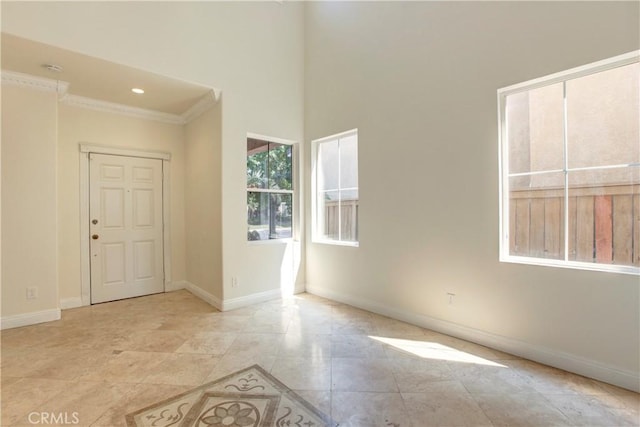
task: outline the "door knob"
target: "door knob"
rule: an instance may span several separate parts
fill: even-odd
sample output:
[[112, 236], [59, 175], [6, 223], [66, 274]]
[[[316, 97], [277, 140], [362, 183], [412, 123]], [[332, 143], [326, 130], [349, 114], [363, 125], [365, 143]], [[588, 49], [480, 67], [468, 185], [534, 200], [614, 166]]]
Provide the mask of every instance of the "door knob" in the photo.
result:
[[93, 234], [92, 237], [93, 240], [97, 240], [99, 237], [99, 235], [95, 234]]

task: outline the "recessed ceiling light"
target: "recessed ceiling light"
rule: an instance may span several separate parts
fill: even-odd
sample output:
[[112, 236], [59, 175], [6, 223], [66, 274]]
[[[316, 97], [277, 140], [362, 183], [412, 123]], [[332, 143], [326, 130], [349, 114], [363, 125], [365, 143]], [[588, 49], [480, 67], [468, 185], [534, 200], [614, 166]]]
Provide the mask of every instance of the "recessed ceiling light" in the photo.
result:
[[132, 88], [131, 91], [137, 94], [143, 94], [146, 92], [142, 89], [138, 88]]

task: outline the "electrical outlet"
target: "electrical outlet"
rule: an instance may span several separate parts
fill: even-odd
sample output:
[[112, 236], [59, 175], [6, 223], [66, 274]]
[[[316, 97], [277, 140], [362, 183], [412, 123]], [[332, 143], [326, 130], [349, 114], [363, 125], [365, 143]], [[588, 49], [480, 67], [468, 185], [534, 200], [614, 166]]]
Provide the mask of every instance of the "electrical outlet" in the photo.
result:
[[29, 299], [37, 299], [38, 297], [38, 288], [34, 286], [32, 287], [27, 287], [26, 294], [26, 298]]
[[238, 281], [237, 277], [232, 277], [231, 280], [231, 284], [232, 288], [237, 288], [238, 286]]
[[449, 305], [453, 305], [454, 303], [454, 298], [456, 294], [455, 293], [447, 292], [448, 299], [448, 303]]

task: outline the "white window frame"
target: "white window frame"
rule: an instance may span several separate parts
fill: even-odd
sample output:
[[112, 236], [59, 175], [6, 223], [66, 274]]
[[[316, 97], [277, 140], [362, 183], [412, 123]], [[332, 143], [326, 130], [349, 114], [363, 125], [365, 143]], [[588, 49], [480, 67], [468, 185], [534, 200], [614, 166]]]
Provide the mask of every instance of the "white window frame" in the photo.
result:
[[[509, 235], [509, 177], [520, 174], [509, 174], [508, 143], [506, 123], [506, 96], [516, 93], [530, 90], [601, 72], [615, 68], [640, 62], [640, 51], [635, 51], [546, 76], [500, 89], [497, 92], [498, 103], [499, 157], [499, 222], [500, 261], [504, 262], [557, 267], [585, 270], [611, 272], [636, 275], [640, 275], [640, 267], [573, 261], [569, 260], [569, 234], [565, 231], [569, 229], [569, 211], [565, 207], [563, 220], [564, 234], [564, 259], [560, 260], [512, 255], [509, 252], [510, 248]], [[564, 207], [568, 206], [568, 172], [583, 170], [608, 169], [612, 166], [580, 168], [567, 168], [566, 159], [563, 168], [554, 172], [563, 172], [565, 176], [564, 195]], [[565, 116], [564, 148], [565, 152], [567, 145], [566, 122], [566, 107]], [[638, 162], [619, 166], [639, 166]]]
[[[358, 137], [358, 129], [357, 128], [314, 140], [312, 142], [312, 170], [311, 168], [312, 177], [312, 242], [317, 243], [341, 246], [358, 247], [360, 241], [348, 241], [323, 238], [319, 229], [317, 207], [317, 199], [318, 195], [317, 182], [317, 173], [318, 151], [319, 147], [322, 143], [339, 139], [354, 135]], [[338, 170], [340, 171], [340, 155], [339, 158]], [[339, 233], [341, 233], [341, 225], [338, 225]], [[341, 215], [338, 220], [341, 221]], [[358, 182], [358, 190], [360, 186]], [[341, 188], [339, 190], [345, 190]]]
[[[298, 200], [299, 174], [298, 168], [299, 160], [299, 144], [295, 141], [255, 133], [247, 132], [245, 140], [250, 139], [256, 139], [272, 143], [275, 143], [292, 146], [292, 190], [276, 190], [253, 188], [247, 187], [246, 178], [247, 172], [245, 168], [245, 212], [247, 211], [247, 193], [254, 192], [288, 194], [292, 194], [292, 237], [260, 240], [248, 240], [245, 235], [246, 244], [253, 245], [259, 245], [285, 243], [291, 242], [299, 240], [299, 234], [300, 200]], [[246, 153], [245, 155], [245, 166], [246, 168]]]

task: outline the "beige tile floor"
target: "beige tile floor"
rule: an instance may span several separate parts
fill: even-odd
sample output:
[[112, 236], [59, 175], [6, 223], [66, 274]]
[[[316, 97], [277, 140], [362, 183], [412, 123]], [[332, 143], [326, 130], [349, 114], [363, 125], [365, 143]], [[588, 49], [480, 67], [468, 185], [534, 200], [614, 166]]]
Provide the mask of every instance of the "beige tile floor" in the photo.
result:
[[473, 426], [640, 426], [640, 398], [638, 394], [368, 312], [306, 294], [222, 313], [185, 291], [180, 291], [63, 311], [61, 321], [2, 331], [1, 381], [2, 426], [27, 426], [30, 412], [67, 414], [67, 422], [77, 421], [80, 426], [124, 426], [124, 415], [256, 363], [344, 426], [374, 427]]

